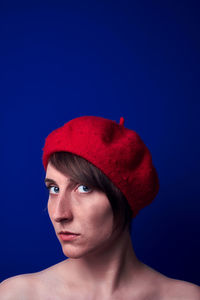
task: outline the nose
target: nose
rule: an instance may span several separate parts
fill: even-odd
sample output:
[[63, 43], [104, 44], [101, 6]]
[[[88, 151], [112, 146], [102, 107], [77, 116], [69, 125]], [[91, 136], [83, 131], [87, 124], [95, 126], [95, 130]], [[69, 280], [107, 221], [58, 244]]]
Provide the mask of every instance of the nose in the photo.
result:
[[64, 195], [59, 195], [57, 199], [55, 201], [56, 203], [54, 209], [53, 216], [52, 216], [54, 221], [57, 222], [68, 221], [72, 219], [73, 217], [71, 206], [71, 200], [69, 195], [63, 194]]

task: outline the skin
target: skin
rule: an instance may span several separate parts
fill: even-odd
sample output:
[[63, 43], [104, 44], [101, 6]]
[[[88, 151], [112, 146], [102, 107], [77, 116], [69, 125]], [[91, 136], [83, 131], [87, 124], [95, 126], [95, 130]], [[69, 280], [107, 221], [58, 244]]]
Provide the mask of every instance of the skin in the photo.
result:
[[[91, 300], [96, 300], [100, 299], [111, 300], [120, 300], [124, 299], [129, 300], [175, 300], [181, 299], [200, 300], [200, 288], [193, 284], [182, 281], [171, 279], [152, 269], [144, 264], [136, 257], [128, 230], [122, 234], [112, 234], [113, 224], [113, 213], [107, 196], [101, 191], [89, 189], [81, 184], [72, 185], [69, 177], [56, 170], [51, 164], [48, 164], [46, 178], [54, 180], [54, 183], [48, 182], [51, 187], [48, 202], [48, 212], [56, 234], [62, 248], [63, 253], [70, 258], [49, 268], [37, 273], [21, 275], [13, 277], [3, 282], [0, 286], [0, 298], [3, 300], [22, 299], [31, 300]], [[57, 233], [62, 230], [80, 234], [74, 241], [62, 241]]]

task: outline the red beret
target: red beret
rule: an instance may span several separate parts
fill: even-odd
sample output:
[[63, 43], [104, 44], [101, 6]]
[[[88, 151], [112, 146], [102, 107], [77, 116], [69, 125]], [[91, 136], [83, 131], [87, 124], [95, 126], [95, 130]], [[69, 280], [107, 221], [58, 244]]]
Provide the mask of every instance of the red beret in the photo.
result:
[[136, 216], [140, 209], [151, 203], [157, 194], [159, 189], [159, 181], [157, 173], [152, 163], [152, 158], [150, 152], [138, 134], [134, 131], [124, 127], [124, 117], [120, 117], [120, 123], [102, 117], [92, 116], [82, 116], [66, 122], [61, 128], [56, 129], [47, 136], [43, 150], [43, 155], [42, 160], [46, 172], [49, 157], [52, 153], [61, 151], [68, 152], [78, 155], [90, 162], [102, 171], [119, 189], [125, 196], [133, 212], [133, 217]]

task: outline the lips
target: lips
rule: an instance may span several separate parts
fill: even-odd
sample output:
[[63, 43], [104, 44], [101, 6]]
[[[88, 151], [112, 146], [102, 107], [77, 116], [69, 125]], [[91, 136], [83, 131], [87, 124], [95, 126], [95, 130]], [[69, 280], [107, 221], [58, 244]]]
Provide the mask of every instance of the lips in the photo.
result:
[[72, 232], [66, 231], [61, 231], [59, 232], [58, 233], [58, 234], [62, 234], [71, 235], [80, 235]]
[[58, 233], [59, 237], [59, 239], [63, 242], [68, 242], [78, 239], [78, 237], [81, 235], [79, 234], [72, 233], [67, 231], [68, 232], [64, 231], [62, 231]]

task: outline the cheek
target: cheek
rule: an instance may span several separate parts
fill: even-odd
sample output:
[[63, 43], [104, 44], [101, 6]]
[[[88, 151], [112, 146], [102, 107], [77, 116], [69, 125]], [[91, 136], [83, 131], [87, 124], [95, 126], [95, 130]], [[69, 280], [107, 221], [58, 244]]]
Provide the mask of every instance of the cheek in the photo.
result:
[[103, 207], [95, 206], [95, 205], [91, 208], [90, 213], [91, 214], [87, 214], [88, 218], [86, 223], [88, 231], [93, 237], [96, 235], [97, 239], [105, 238], [109, 237], [112, 231], [113, 223], [113, 213], [111, 208], [110, 205], [104, 205]]
[[51, 204], [49, 200], [48, 199], [47, 208], [48, 214], [51, 221], [52, 221], [52, 215], [53, 211], [52, 202]]

